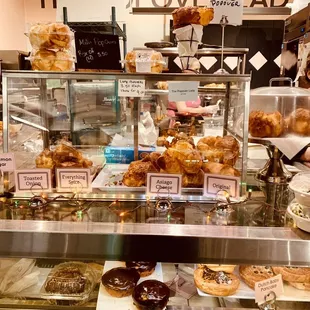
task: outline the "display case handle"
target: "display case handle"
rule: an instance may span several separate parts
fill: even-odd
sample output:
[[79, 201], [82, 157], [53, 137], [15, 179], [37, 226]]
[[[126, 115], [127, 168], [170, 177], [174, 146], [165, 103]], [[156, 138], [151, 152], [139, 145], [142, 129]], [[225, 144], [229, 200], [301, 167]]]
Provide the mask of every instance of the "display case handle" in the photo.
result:
[[272, 87], [273, 82], [288, 82], [290, 83], [290, 87], [293, 87], [293, 80], [291, 78], [287, 77], [280, 77], [278, 78], [271, 78], [269, 82], [269, 86]]

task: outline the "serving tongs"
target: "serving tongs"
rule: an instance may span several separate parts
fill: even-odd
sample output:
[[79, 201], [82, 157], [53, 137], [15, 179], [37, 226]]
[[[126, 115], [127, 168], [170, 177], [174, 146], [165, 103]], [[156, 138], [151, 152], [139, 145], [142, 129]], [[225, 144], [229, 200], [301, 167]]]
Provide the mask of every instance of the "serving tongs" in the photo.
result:
[[49, 130], [45, 127], [42, 126], [28, 121], [23, 119], [16, 116], [11, 115], [11, 117], [14, 121], [19, 122], [31, 127], [47, 132], [49, 132]]

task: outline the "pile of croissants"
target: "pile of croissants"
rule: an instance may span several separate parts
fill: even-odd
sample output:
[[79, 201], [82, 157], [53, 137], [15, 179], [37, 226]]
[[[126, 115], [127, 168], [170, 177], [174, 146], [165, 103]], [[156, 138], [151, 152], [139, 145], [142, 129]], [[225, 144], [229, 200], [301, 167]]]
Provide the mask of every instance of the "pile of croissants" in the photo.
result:
[[204, 180], [204, 173], [218, 174], [222, 175], [237, 176], [241, 174], [233, 167], [238, 159], [240, 152], [239, 142], [231, 136], [219, 137], [212, 136], [201, 138], [195, 147], [193, 139], [185, 134], [180, 133], [175, 135], [171, 143], [166, 144], [166, 149], [162, 154], [158, 152], [154, 152], [147, 155], [141, 160], [132, 162], [123, 177], [123, 184], [129, 187], [138, 187], [146, 185], [146, 179], [147, 173], [158, 172], [172, 174], [182, 174], [182, 186], [189, 188], [202, 188]]

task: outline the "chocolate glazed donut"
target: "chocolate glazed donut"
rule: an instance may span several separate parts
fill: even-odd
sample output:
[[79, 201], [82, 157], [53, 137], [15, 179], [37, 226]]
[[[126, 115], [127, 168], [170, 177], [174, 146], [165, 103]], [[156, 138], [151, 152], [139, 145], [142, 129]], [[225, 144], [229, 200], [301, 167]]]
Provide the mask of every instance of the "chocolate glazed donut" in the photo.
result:
[[156, 262], [149, 262], [137, 261], [134, 261], [130, 262], [126, 262], [126, 267], [129, 268], [135, 269], [140, 275], [140, 277], [146, 277], [150, 275], [154, 272], [156, 266]]
[[132, 294], [135, 287], [140, 278], [139, 274], [136, 270], [128, 268], [120, 267], [118, 268], [114, 268], [105, 273], [102, 277], [102, 283], [109, 294], [114, 297], [122, 297], [129, 296]]

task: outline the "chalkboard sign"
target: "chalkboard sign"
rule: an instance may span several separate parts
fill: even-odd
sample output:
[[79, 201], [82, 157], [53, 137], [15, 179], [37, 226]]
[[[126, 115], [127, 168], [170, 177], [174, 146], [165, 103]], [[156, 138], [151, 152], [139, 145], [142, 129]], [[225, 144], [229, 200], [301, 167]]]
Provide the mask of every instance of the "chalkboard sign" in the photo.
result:
[[117, 35], [110, 35], [95, 33], [75, 32], [76, 55], [77, 57], [77, 69], [90, 69], [121, 70], [120, 57], [120, 50], [119, 39]]

